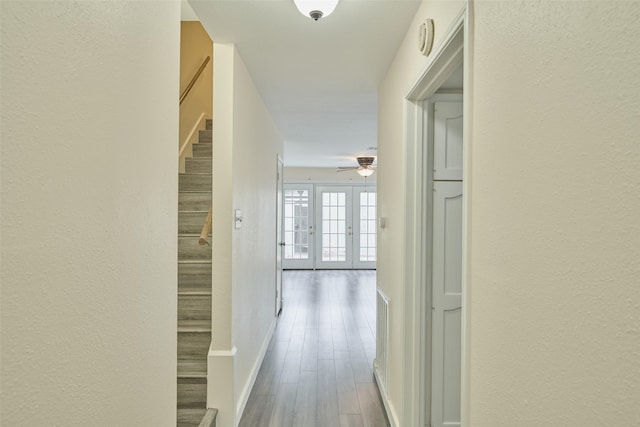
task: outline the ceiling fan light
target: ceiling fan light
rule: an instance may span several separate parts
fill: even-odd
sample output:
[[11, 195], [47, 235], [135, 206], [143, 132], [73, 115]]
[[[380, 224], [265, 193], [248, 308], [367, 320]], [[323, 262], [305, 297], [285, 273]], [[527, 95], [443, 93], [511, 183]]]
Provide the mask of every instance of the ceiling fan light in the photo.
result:
[[317, 21], [321, 18], [328, 16], [334, 11], [337, 5], [339, 0], [294, 0], [295, 5], [301, 14]]
[[374, 169], [366, 167], [359, 167], [356, 171], [360, 176], [365, 177], [365, 178], [370, 176], [374, 173]]

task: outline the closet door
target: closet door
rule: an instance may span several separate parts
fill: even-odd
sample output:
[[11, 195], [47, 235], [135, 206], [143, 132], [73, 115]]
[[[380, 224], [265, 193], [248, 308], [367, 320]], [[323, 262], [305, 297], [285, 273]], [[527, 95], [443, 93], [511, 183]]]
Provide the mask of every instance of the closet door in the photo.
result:
[[[463, 104], [460, 96], [456, 95], [449, 95], [452, 101], [434, 101], [434, 124], [433, 128], [434, 136], [434, 180], [462, 180], [463, 132]], [[456, 100], [459, 96], [460, 100]]]
[[433, 215], [433, 258], [432, 281], [432, 326], [431, 407], [432, 423], [434, 427], [460, 426], [461, 358], [461, 326], [462, 242], [462, 215], [463, 205], [462, 182], [458, 181], [446, 182], [437, 180], [434, 184]]

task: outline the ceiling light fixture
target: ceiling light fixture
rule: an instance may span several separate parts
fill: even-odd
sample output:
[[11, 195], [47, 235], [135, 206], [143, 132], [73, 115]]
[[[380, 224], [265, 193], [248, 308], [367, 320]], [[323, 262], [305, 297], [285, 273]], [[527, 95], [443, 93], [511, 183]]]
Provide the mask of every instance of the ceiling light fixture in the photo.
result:
[[334, 11], [337, 5], [339, 0], [293, 0], [296, 6], [300, 13], [316, 21], [317, 21], [321, 18], [328, 16]]
[[375, 170], [374, 169], [367, 166], [363, 166], [365, 167], [360, 167], [356, 170], [359, 175], [366, 178], [367, 177], [371, 176], [373, 174]]

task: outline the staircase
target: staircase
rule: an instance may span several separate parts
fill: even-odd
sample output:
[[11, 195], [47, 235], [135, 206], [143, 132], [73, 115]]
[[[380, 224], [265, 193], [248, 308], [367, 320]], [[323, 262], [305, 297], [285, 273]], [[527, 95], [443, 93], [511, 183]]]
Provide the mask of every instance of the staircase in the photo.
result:
[[210, 427], [215, 426], [216, 409], [206, 409], [207, 383], [207, 358], [211, 337], [211, 261], [212, 253], [210, 245], [199, 246], [198, 241], [211, 204], [212, 188], [212, 139], [211, 120], [206, 121], [206, 130], [200, 131], [198, 143], [193, 145], [193, 156], [185, 160], [185, 173], [179, 175], [178, 238], [178, 301], [177, 390], [177, 427]]

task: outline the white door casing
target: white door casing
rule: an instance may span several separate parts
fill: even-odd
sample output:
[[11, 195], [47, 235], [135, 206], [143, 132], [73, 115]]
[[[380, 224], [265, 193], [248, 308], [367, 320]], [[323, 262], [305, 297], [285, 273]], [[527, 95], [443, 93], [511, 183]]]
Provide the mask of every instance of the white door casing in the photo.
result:
[[284, 245], [283, 222], [283, 161], [278, 155], [277, 160], [277, 180], [276, 213], [276, 281], [275, 304], [275, 312], [277, 316], [281, 312], [283, 299], [282, 296], [282, 282], [283, 260]]

